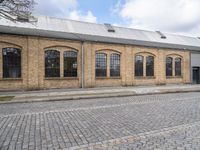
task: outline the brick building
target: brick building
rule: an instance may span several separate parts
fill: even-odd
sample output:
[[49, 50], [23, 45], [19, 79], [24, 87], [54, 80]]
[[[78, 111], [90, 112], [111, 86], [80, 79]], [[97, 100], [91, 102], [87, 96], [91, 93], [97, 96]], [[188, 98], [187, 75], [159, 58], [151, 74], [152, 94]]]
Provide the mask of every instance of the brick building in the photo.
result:
[[86, 87], [109, 86], [125, 86], [165, 84], [198, 83], [199, 79], [200, 53], [199, 55], [200, 45], [200, 38], [183, 36], [151, 31], [146, 31], [112, 26], [108, 24], [96, 24], [69, 20], [65, 20], [40, 16], [37, 22], [29, 23], [25, 23], [11, 22], [7, 20], [1, 19], [0, 24], [0, 89], [33, 89]]

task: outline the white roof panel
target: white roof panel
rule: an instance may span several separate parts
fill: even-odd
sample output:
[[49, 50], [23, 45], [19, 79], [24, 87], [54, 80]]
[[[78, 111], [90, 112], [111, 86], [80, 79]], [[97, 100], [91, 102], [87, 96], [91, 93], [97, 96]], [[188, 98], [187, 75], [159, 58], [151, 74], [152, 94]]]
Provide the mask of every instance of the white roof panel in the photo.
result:
[[106, 26], [102, 24], [98, 24], [83, 22], [64, 19], [60, 19], [49, 17], [43, 16], [39, 16], [37, 22], [31, 23], [26, 23], [14, 22], [4, 19], [0, 19], [0, 32], [3, 33], [15, 34], [30, 35], [47, 37], [64, 38], [68, 39], [85, 40], [90, 41], [107, 42], [112, 43], [129, 44], [149, 46], [168, 48], [173, 48], [193, 50], [200, 50], [200, 40], [196, 37], [190, 37], [178, 35], [163, 33], [167, 38], [163, 40], [158, 33], [153, 31], [147, 31], [135, 29], [119, 27], [113, 26], [115, 32], [108, 32]]

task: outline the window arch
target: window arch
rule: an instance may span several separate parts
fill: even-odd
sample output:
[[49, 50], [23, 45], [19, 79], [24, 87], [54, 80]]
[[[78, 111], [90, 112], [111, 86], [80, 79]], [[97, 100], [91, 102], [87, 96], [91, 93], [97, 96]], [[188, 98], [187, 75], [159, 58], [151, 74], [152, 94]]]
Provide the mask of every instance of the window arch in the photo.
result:
[[173, 74], [173, 58], [171, 57], [167, 57], [166, 60], [166, 76], [172, 76]]
[[143, 76], [143, 67], [144, 57], [141, 55], [136, 55], [135, 58], [135, 76]]
[[119, 78], [120, 74], [120, 54], [119, 54], [114, 53], [110, 55], [110, 75], [111, 77], [115, 77], [118, 76]]
[[56, 50], [46, 50], [45, 53], [45, 77], [60, 77], [60, 52]]
[[181, 76], [181, 71], [182, 73], [181, 68], [181, 62], [182, 62], [181, 58], [177, 57], [176, 59], [175, 57], [175, 76]]
[[65, 51], [64, 54], [64, 77], [77, 77], [77, 52], [73, 51]]
[[96, 53], [96, 77], [106, 77], [107, 75], [107, 55], [104, 53]]
[[146, 59], [146, 76], [154, 76], [154, 57], [152, 56], [147, 56]]
[[3, 78], [21, 78], [21, 50], [17, 48], [3, 48]]

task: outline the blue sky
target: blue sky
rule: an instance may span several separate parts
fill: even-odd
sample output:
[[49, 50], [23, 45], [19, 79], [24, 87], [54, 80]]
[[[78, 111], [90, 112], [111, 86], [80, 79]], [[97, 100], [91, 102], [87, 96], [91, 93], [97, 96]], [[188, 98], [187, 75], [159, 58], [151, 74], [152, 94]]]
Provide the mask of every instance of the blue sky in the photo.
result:
[[196, 36], [200, 36], [200, 0], [35, 0], [37, 4], [35, 7], [34, 14], [51, 16], [61, 18], [65, 18], [89, 22], [100, 23], [110, 23], [118, 26], [122, 26], [132, 28], [142, 29], [149, 30], [159, 30], [163, 32], [176, 33], [185, 35]]
[[84, 12], [88, 11], [86, 10], [91, 10], [93, 12], [94, 16], [98, 17], [97, 18], [97, 21], [101, 23], [114, 23], [118, 21], [118, 19], [116, 15], [115, 15], [111, 12], [114, 7], [116, 3], [116, 0], [78, 0], [78, 7]]

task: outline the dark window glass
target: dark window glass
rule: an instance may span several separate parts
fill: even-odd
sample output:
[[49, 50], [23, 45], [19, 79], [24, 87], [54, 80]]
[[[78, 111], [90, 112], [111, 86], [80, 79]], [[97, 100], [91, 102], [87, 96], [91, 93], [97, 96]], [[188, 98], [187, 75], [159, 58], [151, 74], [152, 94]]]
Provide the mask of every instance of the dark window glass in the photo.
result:
[[169, 57], [167, 57], [166, 60], [166, 76], [172, 76], [172, 72], [173, 72], [172, 70], [173, 66], [172, 68], [173, 62], [173, 58]]
[[146, 76], [154, 76], [154, 57], [153, 56], [150, 56], [146, 57]]
[[77, 77], [77, 52], [71, 51], [65, 51], [64, 54], [64, 77]]
[[175, 61], [175, 76], [181, 76], [181, 58], [176, 58]]
[[120, 76], [120, 55], [118, 54], [111, 54], [110, 59], [110, 75], [111, 77]]
[[45, 77], [60, 77], [60, 52], [55, 50], [49, 50], [45, 51]]
[[107, 73], [107, 55], [103, 53], [96, 53], [96, 77], [106, 77]]
[[21, 78], [21, 50], [16, 48], [4, 48], [3, 51], [3, 78]]
[[138, 55], [136, 56], [135, 57], [135, 76], [143, 76], [143, 56]]

